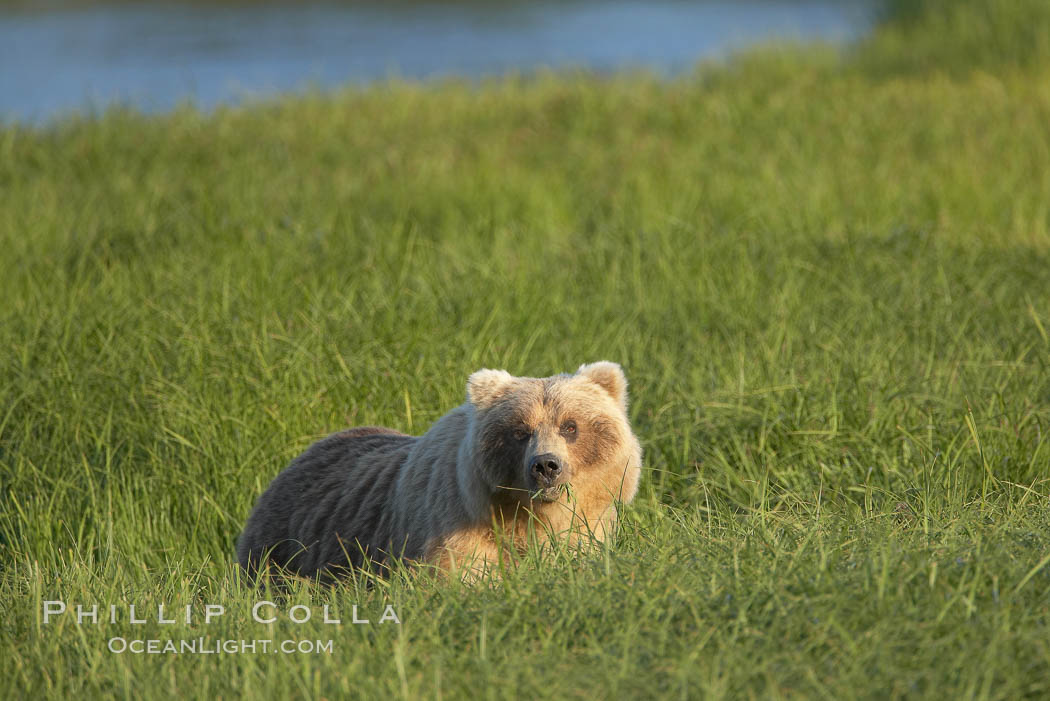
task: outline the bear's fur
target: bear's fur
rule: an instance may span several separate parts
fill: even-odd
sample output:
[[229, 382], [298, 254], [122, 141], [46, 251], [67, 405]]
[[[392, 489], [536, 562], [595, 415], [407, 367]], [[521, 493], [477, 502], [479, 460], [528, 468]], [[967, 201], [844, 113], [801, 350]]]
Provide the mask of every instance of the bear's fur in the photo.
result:
[[466, 402], [443, 416], [422, 437], [409, 436], [386, 428], [368, 427], [339, 432], [315, 443], [278, 475], [258, 501], [236, 546], [240, 564], [252, 577], [267, 563], [299, 576], [331, 578], [367, 563], [383, 568], [391, 556], [430, 563], [445, 571], [462, 568], [475, 572], [521, 550], [535, 534], [575, 539], [604, 539], [616, 521], [615, 501], [630, 502], [638, 488], [642, 451], [627, 419], [627, 381], [619, 365], [609, 361], [581, 366], [576, 374], [539, 378], [514, 377], [502, 370], [480, 370], [469, 377]]

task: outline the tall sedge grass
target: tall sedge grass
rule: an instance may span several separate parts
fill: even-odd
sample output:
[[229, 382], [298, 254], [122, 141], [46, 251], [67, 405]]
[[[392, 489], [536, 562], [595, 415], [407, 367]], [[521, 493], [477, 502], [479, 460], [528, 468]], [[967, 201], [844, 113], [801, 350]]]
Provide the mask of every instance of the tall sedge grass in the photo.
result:
[[[643, 75], [558, 74], [471, 84], [388, 84], [201, 114], [189, 108], [155, 118], [119, 111], [33, 128], [9, 124], [0, 131], [0, 480], [0, 654], [3, 697], [197, 697], [432, 698], [857, 697], [1012, 698], [1050, 694], [1050, 510], [1047, 503], [1050, 453], [1050, 68], [1041, 42], [1050, 25], [1037, 3], [960, 3], [950, 13], [931, 3], [915, 17], [894, 19], [856, 47], [772, 47], [667, 82]], [[498, 583], [469, 587], [406, 575], [332, 589], [296, 585], [272, 625], [253, 622], [250, 607], [268, 595], [245, 587], [232, 561], [233, 543], [254, 499], [284, 465], [314, 439], [348, 425], [379, 424], [417, 433], [463, 399], [466, 375], [483, 366], [543, 376], [598, 359], [621, 361], [631, 382], [631, 419], [645, 447], [644, 483], [614, 542], [596, 553], [536, 552]], [[332, 653], [174, 655], [109, 652], [109, 640], [199, 638], [332, 641]], [[78, 625], [72, 612], [43, 623], [44, 601], [122, 606], [120, 622]], [[149, 609], [193, 610], [192, 624], [128, 623], [126, 606]], [[970, 30], [992, 38], [983, 54], [946, 49]], [[312, 607], [311, 622], [296, 625], [286, 614], [297, 603]], [[204, 625], [206, 604], [225, 606], [226, 614]], [[389, 604], [402, 624], [376, 624]], [[995, 12], [997, 23], [977, 28], [972, 18]], [[322, 623], [326, 603], [344, 624]]]

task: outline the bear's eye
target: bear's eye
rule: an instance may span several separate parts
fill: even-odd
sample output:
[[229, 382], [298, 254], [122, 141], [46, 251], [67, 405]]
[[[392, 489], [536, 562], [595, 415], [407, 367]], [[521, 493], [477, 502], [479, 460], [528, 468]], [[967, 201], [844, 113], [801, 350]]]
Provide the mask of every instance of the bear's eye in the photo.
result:
[[519, 441], [523, 441], [531, 436], [531, 432], [524, 427], [520, 427], [513, 430], [512, 434], [515, 440]]
[[575, 421], [570, 420], [563, 423], [561, 429], [562, 433], [569, 435], [575, 435], [577, 431], [577, 425]]

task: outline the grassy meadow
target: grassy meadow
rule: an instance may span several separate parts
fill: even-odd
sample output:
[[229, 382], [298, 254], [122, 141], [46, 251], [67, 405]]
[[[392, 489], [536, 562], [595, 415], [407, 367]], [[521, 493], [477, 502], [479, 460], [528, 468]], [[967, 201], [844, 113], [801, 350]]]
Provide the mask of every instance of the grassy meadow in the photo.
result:
[[[1042, 1], [901, 3], [871, 35], [853, 46], [761, 47], [675, 79], [562, 73], [481, 83], [389, 84], [200, 113], [189, 107], [160, 117], [117, 111], [40, 126], [0, 126], [0, 698], [542, 698], [1017, 698], [1050, 696], [1050, 12]], [[266, 597], [239, 581], [233, 544], [257, 494], [311, 441], [348, 425], [380, 424], [416, 434], [464, 398], [466, 377], [481, 366], [546, 376], [601, 358], [622, 362], [631, 383], [631, 421], [646, 450], [642, 486], [613, 543], [599, 553], [537, 553], [498, 583], [474, 586], [398, 577], [375, 586], [295, 587], [272, 625], [253, 622], [250, 607]], [[332, 651], [309, 654], [113, 654], [109, 640], [200, 638], [332, 641]], [[43, 624], [47, 600], [100, 606], [100, 623], [78, 625], [71, 613]], [[192, 623], [158, 624], [156, 605], [195, 611]], [[289, 606], [311, 606], [309, 623], [289, 622]], [[144, 625], [127, 622], [127, 605], [152, 612]], [[341, 613], [341, 627], [321, 623], [323, 605]], [[224, 605], [226, 614], [204, 625], [206, 604]], [[403, 623], [374, 624], [389, 603]], [[105, 622], [110, 604], [122, 607], [118, 623]], [[352, 605], [373, 624], [350, 624]]]

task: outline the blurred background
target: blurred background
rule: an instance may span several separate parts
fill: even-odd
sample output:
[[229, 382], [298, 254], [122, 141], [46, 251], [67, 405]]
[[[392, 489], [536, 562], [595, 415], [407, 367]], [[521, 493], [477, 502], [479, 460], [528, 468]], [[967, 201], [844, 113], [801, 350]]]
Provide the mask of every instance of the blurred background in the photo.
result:
[[93, 113], [119, 102], [147, 112], [165, 111], [187, 101], [202, 109], [289, 92], [390, 79], [478, 78], [551, 69], [578, 68], [598, 72], [641, 68], [665, 76], [687, 71], [700, 59], [717, 58], [758, 42], [799, 40], [845, 42], [868, 31], [883, 10], [878, 0], [749, 0], [719, 1], [649, 0], [516, 2], [455, 0], [440, 2], [94, 2], [88, 1], [0, 2], [0, 120], [39, 123], [74, 112]]

